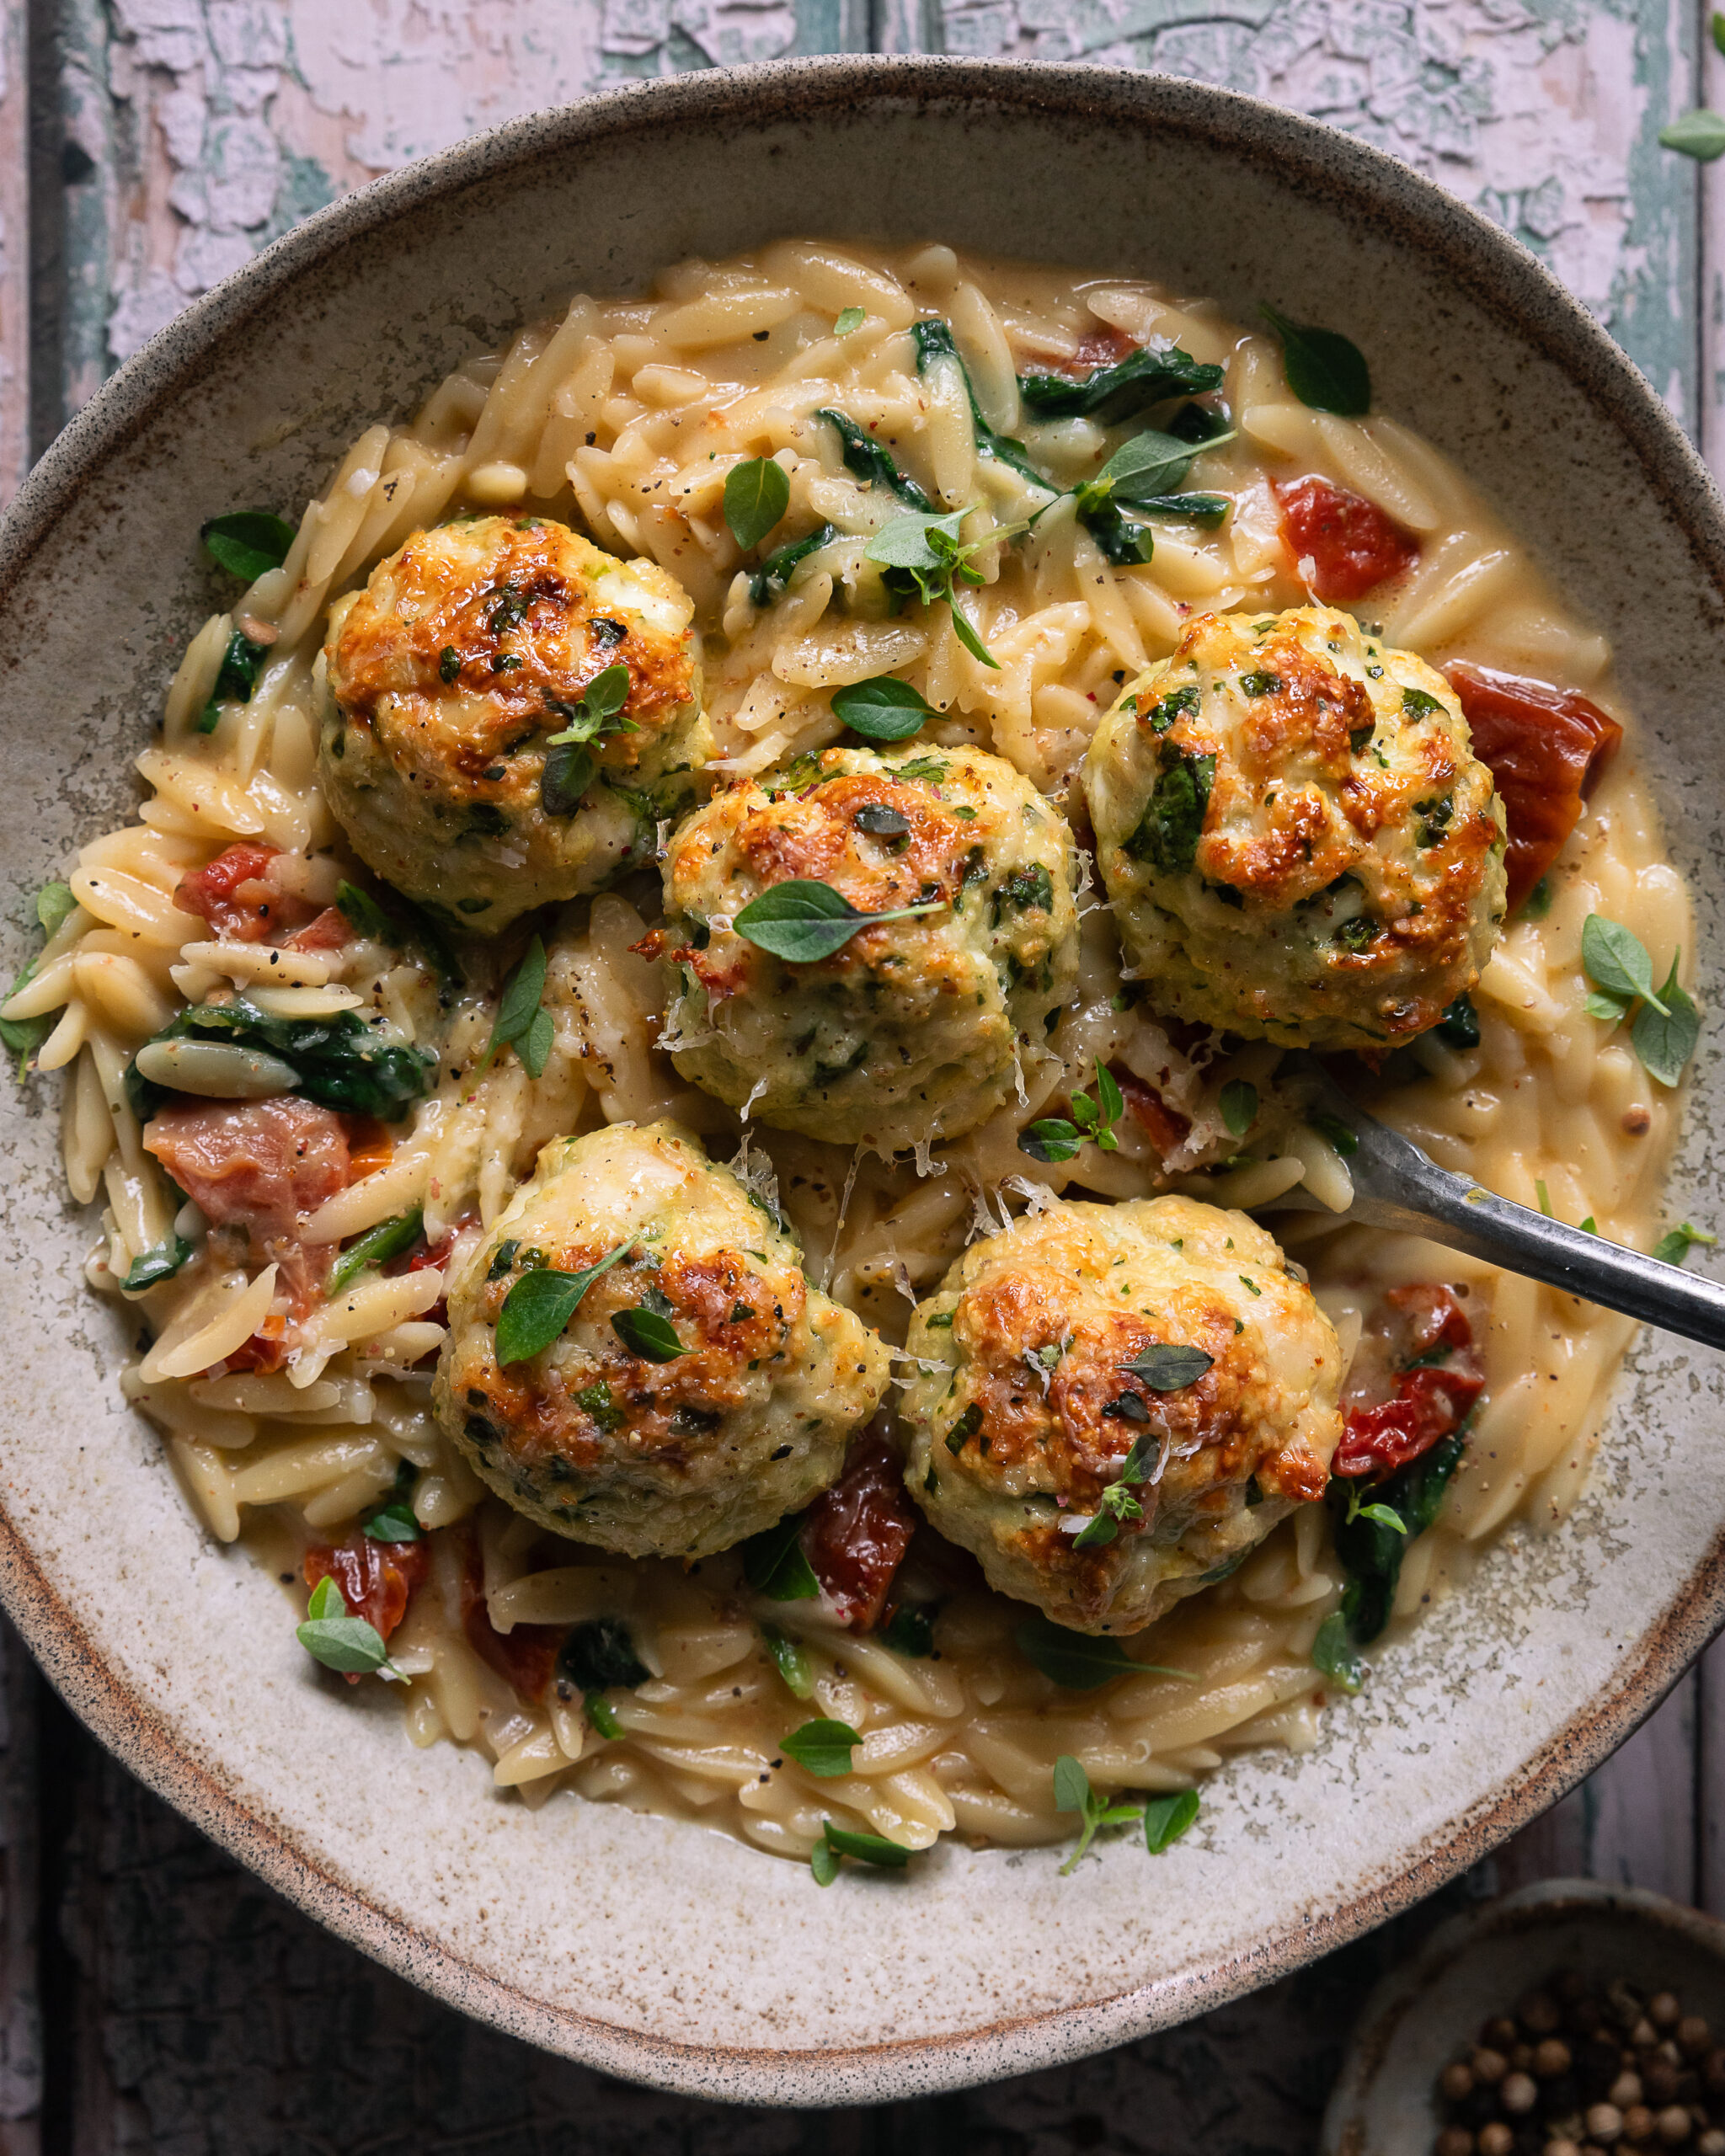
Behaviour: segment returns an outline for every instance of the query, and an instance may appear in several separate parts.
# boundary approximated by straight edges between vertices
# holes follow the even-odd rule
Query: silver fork
[[[1316,1059],[1301,1054],[1282,1066],[1311,1107],[1344,1123],[1358,1139],[1358,1150],[1346,1157],[1355,1193],[1348,1213],[1332,1217],[1427,1238],[1711,1347],[1725,1348],[1725,1284],[1634,1251],[1487,1192],[1469,1179],[1443,1170],[1413,1144],[1348,1100]],[[1328,1212],[1320,1201],[1299,1186],[1264,1208]]]

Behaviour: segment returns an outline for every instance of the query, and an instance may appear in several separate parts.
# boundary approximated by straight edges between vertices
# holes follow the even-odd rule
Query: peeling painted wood
[[[868,0],[456,0],[428,9],[417,0],[382,0],[363,11],[321,0],[67,0],[67,132],[83,155],[67,195],[67,406],[76,409],[113,364],[130,355],[187,303],[306,215],[344,191],[510,118],[617,83],[692,68],[867,46]]]
[[[1221,84],[1300,110],[1357,135],[1437,179],[1529,245],[1619,339],[1686,424],[1697,417],[1698,329],[1695,274],[1697,218],[1693,167],[1658,147],[1658,130],[1693,102],[1699,19],[1667,0],[1244,0],[1218,11],[1211,0],[888,0],[887,48],[1143,67]]]
[[[804,51],[930,50],[1153,67],[1249,90],[1342,125],[1429,173],[1530,244],[1617,336],[1725,471],[1725,163],[1705,172],[1657,149],[1658,127],[1702,96],[1725,105],[1725,64],[1705,41],[1706,8],[1669,0],[1232,0],[1224,13],[1209,0],[376,0],[362,11],[332,0],[62,0],[59,82],[63,134],[29,200],[24,11],[16,0],[0,15],[0,494],[25,467],[33,388],[38,438],[190,298],[334,195],[499,120],[622,79]],[[1452,1906],[1525,1879],[1583,1871],[1653,1886],[1725,1913],[1725,1650],[1713,1654],[1613,1762],[1437,1903],[1300,1977],[1194,2025],[1070,2068],[884,2111],[793,2116],[740,2112],[624,2089],[462,2021],[306,1924],[129,1780],[40,1691],[16,1642],[0,1627],[0,2156],[396,2152],[747,2155],[1048,2156],[1077,2147],[1146,2147],[1231,2156],[1310,2146],[1347,2022],[1380,1968]],[[29,381],[29,212],[35,211],[36,292],[54,364]]]

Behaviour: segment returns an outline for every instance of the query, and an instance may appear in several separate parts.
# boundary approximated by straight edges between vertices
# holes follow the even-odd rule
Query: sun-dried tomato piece
[[[462,1580],[462,1609],[463,1632],[475,1652],[527,1702],[541,1701],[550,1683],[566,1630],[558,1626],[518,1625],[507,1633],[499,1632],[492,1624],[483,1589],[483,1569],[476,1541],[469,1536]]]
[[[1108,1066],[1130,1112],[1151,1138],[1159,1155],[1165,1159],[1185,1140],[1191,1129],[1190,1119],[1166,1104],[1156,1090],[1120,1064]]]
[[[217,937],[227,941],[281,943],[291,940],[294,948],[329,948],[346,940],[350,932],[339,911],[319,909],[277,880],[293,859],[270,844],[245,841],[230,846],[202,868],[187,873],[175,889],[174,903],[180,910],[204,918]],[[339,932],[332,932],[329,923],[339,925]]]
[[[337,1545],[314,1545],[306,1551],[303,1569],[307,1587],[314,1588],[324,1577],[334,1577],[350,1614],[371,1624],[386,1642],[402,1621],[411,1596],[427,1575],[429,1557],[426,1542],[383,1543],[356,1532]],[[349,1673],[350,1683],[359,1682],[357,1673]]]
[[[1588,699],[1546,683],[1458,662],[1444,670],[1468,721],[1475,755],[1489,767],[1506,812],[1508,906],[1514,913],[1549,869],[1577,824],[1582,808],[1621,739],[1621,726]]]
[[[1468,1349],[1472,1344],[1472,1327],[1452,1289],[1440,1283],[1418,1283],[1388,1290],[1384,1299],[1401,1321],[1401,1361],[1408,1364],[1433,1353],[1440,1345],[1455,1351]]]
[[[1272,483],[1280,507],[1283,534],[1313,595],[1325,604],[1345,605],[1360,598],[1412,566],[1419,555],[1419,542],[1370,500],[1314,475],[1295,481]]]
[[[1485,1383],[1472,1348],[1472,1326],[1451,1289],[1439,1283],[1416,1283],[1387,1291],[1385,1317],[1400,1367],[1392,1396],[1375,1402],[1355,1401],[1345,1416],[1343,1438],[1331,1465],[1332,1476],[1346,1478],[1381,1477],[1408,1463],[1459,1428],[1471,1410]]]
[[[1085,332],[1070,359],[1050,363],[1046,371],[1081,380],[1098,369],[1119,365],[1140,348],[1134,339],[1123,331],[1110,325],[1099,324]]]
[[[844,1621],[859,1630],[871,1630],[879,1621],[895,1575],[910,1543],[916,1523],[896,1458],[880,1438],[867,1435],[853,1448],[841,1481],[815,1499],[809,1508],[802,1534],[803,1545],[817,1579]]]

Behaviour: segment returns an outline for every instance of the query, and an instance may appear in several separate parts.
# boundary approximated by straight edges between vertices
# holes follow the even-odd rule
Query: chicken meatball
[[[1472,755],[1468,728],[1450,686],[1416,656],[1388,647],[1340,611],[1311,606],[1269,617],[1204,616],[1191,622],[1173,656],[1135,679],[1097,731],[1082,774],[1103,878],[1129,959],[1164,1011],[1252,1037],[1320,1049],[1387,1049],[1426,1030],[1477,981],[1505,912],[1504,822],[1488,769]]]
[[[1170,1196],[1109,1205],[1060,1201],[969,1249],[913,1315],[906,1350],[919,1364],[901,1407],[910,1436],[905,1477],[910,1493],[943,1534],[973,1551],[996,1589],[1036,1605],[1055,1623],[1088,1633],[1134,1633],[1231,1569],[1295,1506],[1321,1497],[1338,1437],[1339,1344],[1309,1289],[1292,1275],[1274,1240],[1243,1214]]]
[[[797,1245],[773,1214],[676,1123],[619,1124],[545,1147],[535,1173],[488,1233],[449,1293],[450,1328],[433,1387],[439,1420],[483,1480],[515,1509],[559,1534],[631,1556],[702,1556],[724,1549],[800,1508],[840,1476],[850,1437],[873,1412],[888,1387],[889,1353],[874,1333],[804,1279]],[[515,1329],[524,1306],[559,1314],[553,1278],[594,1275],[544,1345]],[[499,1328],[507,1303],[515,1320]]]
[[[467,518],[414,536],[373,571],[366,588],[332,607],[325,654],[332,702],[323,730],[319,768],[323,794],[362,859],[390,884],[469,928],[494,933],[526,909],[588,893],[655,857],[655,822],[681,814],[695,798],[694,775],[710,752],[690,599],[656,563],[616,559],[558,523],[527,515]],[[585,693],[601,675],[627,670],[627,700]]]
[[[910,744],[898,751],[848,745],[803,756],[714,798],[675,834],[664,869],[667,925],[651,943],[675,968],[668,1043],[681,1075],[770,1124],[841,1143],[863,1142],[884,1153],[972,1129],[1013,1092],[1023,1044],[1042,1042],[1052,1015],[1073,990],[1077,970],[1076,851],[1066,823],[1028,781],[1001,758],[973,750]],[[860,930],[831,955],[807,962],[774,956],[733,928],[738,915],[773,886],[798,879],[825,884],[861,914],[916,913]]]

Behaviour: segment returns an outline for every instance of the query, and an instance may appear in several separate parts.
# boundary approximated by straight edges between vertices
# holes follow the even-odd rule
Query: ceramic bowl
[[[942,1849],[905,1877],[855,1879],[825,1893],[799,1869],[696,1828],[560,1798],[539,1815],[494,1796],[478,1757],[409,1748],[392,1703],[332,1695],[296,1646],[275,1583],[196,1528],[148,1430],[119,1401],[121,1325],[78,1277],[92,1230],[63,1194],[49,1086],[2,1086],[7,1376],[0,1394],[0,1590],[28,1641],[74,1709],[142,1778],[305,1910],[445,2000],[620,2076],[757,2104],[875,2100],[1012,2073],[1104,2047],[1220,2003],[1343,1942],[1470,1863],[1575,1781],[1647,1714],[1725,1614],[1725,1450],[1717,1444],[1717,1364],[1650,1337],[1625,1373],[1590,1495],[1560,1534],[1506,1542],[1470,1589],[1384,1656],[1362,1696],[1331,1710],[1316,1753],[1242,1758],[1212,1783],[1199,1828],[1156,1864],[1122,1845],[1064,1880],[1051,1854]],[[1657,397],[1527,252],[1438,189],[1371,148],[1286,112],[1192,82],[1081,68],[851,58],[664,80],[520,121],[339,201],[191,307],[111,381],[43,459],[0,531],[5,914],[132,801],[131,770],[185,638],[208,609],[193,533],[216,508],[306,499],[361,425],[414,405],[451,366],[577,287],[616,294],[689,252],[718,257],[776,233],[871,232],[1155,275],[1249,318],[1262,299],[1348,332],[1370,354],[1382,408],[1417,424],[1494,497],[1578,608],[1614,639],[1680,862],[1699,898],[1703,995],[1718,1009],[1725,750],[1714,705],[1725,667],[1725,521],[1709,481]],[[1704,1049],[1671,1217],[1718,1218],[1725,1168],[1705,1160],[1719,1058]]]
[[[1685,2013],[1702,2015],[1716,2030],[1725,2025],[1725,1924],[1648,1892],[1578,1879],[1543,1881],[1464,1913],[1443,1926],[1409,1963],[1389,1975],[1369,1999],[1355,2029],[1325,2117],[1319,2156],[1429,2156],[1441,2122],[1434,2092],[1438,2073],[1485,2022],[1560,1970],[1573,1970],[1597,1984],[1621,1977],[1644,1995],[1668,1988],[1678,1993]]]

